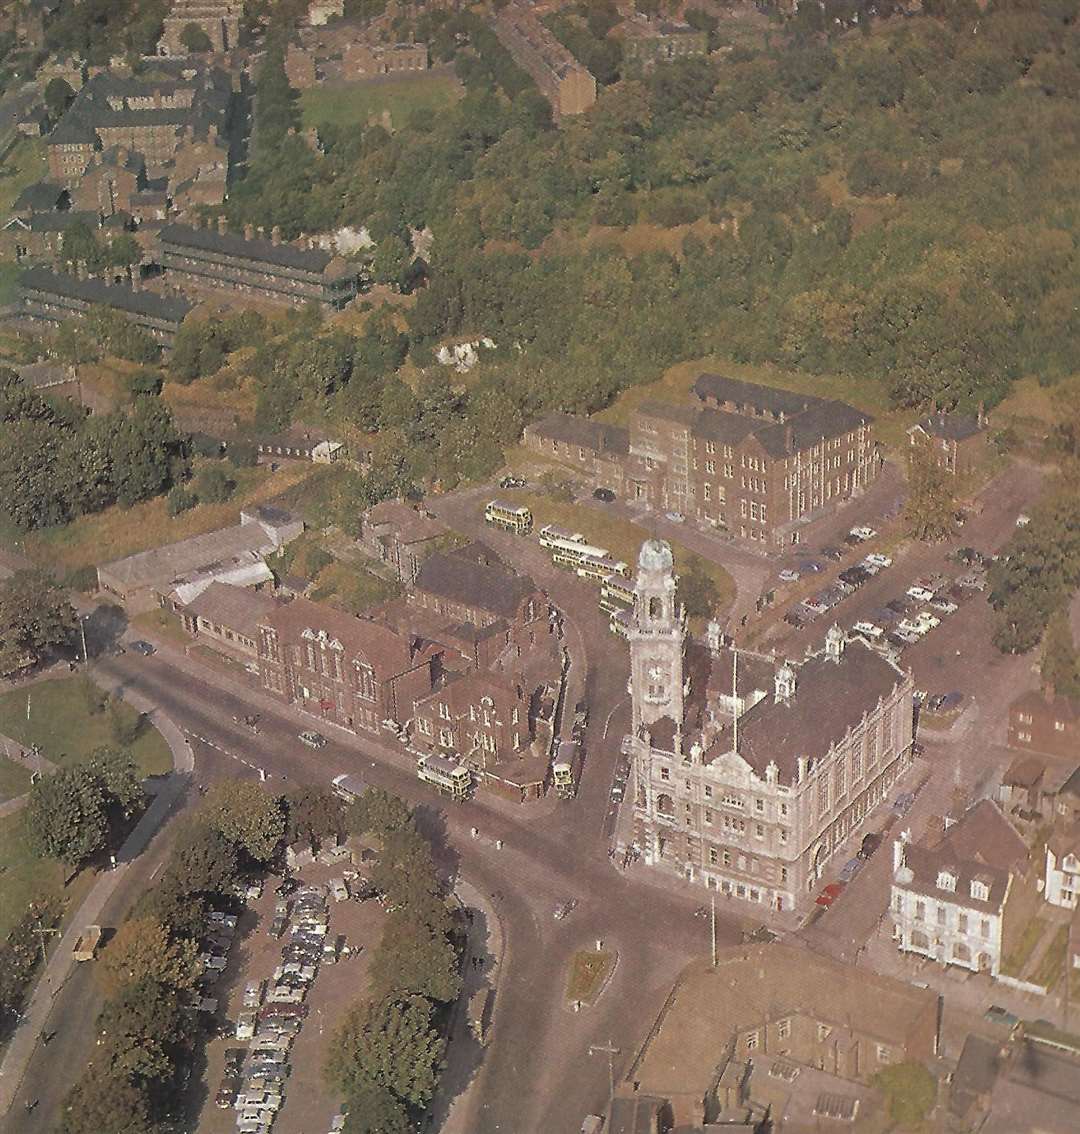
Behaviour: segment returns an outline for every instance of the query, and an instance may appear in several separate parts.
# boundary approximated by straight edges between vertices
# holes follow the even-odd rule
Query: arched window
[[[655,619],[660,619],[663,615],[663,604],[662,599],[658,596],[654,596],[649,599],[648,613],[650,618]]]
[[[659,814],[667,816],[674,816],[674,804],[671,796],[665,793],[657,796],[656,805]]]

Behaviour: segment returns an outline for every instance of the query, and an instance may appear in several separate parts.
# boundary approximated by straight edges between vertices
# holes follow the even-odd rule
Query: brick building
[[[675,600],[676,581],[670,545],[653,539],[642,545],[635,585],[635,604],[628,629],[631,663],[632,729],[624,744],[634,767],[636,841],[649,865],[747,902],[787,911],[808,898],[830,859],[867,821],[911,759],[913,698],[912,676],[859,641],[848,642],[837,626],[828,633],[824,651],[797,664],[783,662],[772,671],[771,659],[752,658],[752,682],[739,681],[740,656],[687,641],[684,617]]]
[[[222,219],[217,228],[203,228],[180,224],[165,225],[158,235],[160,263],[173,283],[201,288],[220,289],[248,294],[253,298],[297,307],[315,301],[327,309],[340,309],[357,296],[360,288],[360,268],[341,257],[320,249],[300,247],[282,240],[276,226],[268,240],[248,226],[243,236],[229,233]]]
[[[398,634],[387,627],[303,598],[296,598],[264,618],[258,626],[258,652],[262,686],[269,692],[315,716],[350,730],[376,732],[388,721],[400,725],[409,718],[415,701],[430,692],[437,675],[441,649],[430,642]]]
[[[610,487],[625,499],[646,504],[650,509],[692,516],[759,546],[778,547],[799,542],[802,526],[838,503],[862,492],[875,478],[882,464],[873,438],[872,419],[849,405],[704,373],[694,384],[695,403],[680,405],[647,401],[636,409],[628,431],[563,415],[551,415],[525,429],[526,445],[582,469],[597,486]]]
[[[145,163],[141,156],[120,145],[107,150],[96,152],[86,168],[79,182],[71,191],[72,208],[93,212],[102,217],[109,217],[121,212],[131,214],[133,199],[147,185]]]
[[[596,82],[594,77],[540,21],[534,13],[517,0],[511,0],[496,17],[494,27],[497,36],[517,64],[531,76],[542,94],[550,102],[554,119],[582,113],[596,102]]]
[[[1013,701],[1009,709],[1007,743],[1010,748],[1073,759],[1080,759],[1080,702],[1060,695],[1049,695],[1037,690],[1031,690]]]
[[[480,630],[499,624],[504,643],[524,652],[544,641],[551,633],[550,609],[546,596],[529,577],[512,574],[501,566],[484,560],[477,551],[477,544],[449,553],[436,552],[427,556],[421,565],[406,601],[418,609],[430,611],[450,622],[471,624]]]
[[[28,268],[19,278],[19,297],[11,318],[56,326],[69,319],[81,319],[94,307],[105,307],[122,314],[162,346],[168,348],[192,305],[180,297],[160,295],[146,290],[135,290],[129,286],[105,283],[95,279],[82,279],[41,268]]]
[[[186,605],[179,606],[178,613],[183,629],[194,638],[230,652],[253,658],[258,656],[258,628],[261,622],[277,609],[278,603],[271,595],[261,590],[214,581]]]
[[[950,475],[962,479],[971,474],[985,458],[987,439],[987,421],[981,412],[977,416],[955,413],[938,413],[922,419],[907,430],[910,446],[924,446],[938,467]]]
[[[355,42],[347,45],[342,54],[341,61],[340,78],[347,81],[356,81],[388,74],[426,71],[429,66],[428,51],[426,43],[373,44],[365,42]]]
[[[449,533],[449,529],[433,517],[401,501],[383,501],[370,509],[361,519],[361,530],[357,541],[364,551],[392,567],[399,581],[410,586],[415,580],[423,561]]]
[[[240,42],[240,23],[243,13],[243,0],[172,0],[171,10],[164,20],[164,31],[158,46],[159,54],[172,57],[182,57],[190,54],[183,42],[184,29],[193,24],[202,30],[210,40],[211,50],[216,53],[231,52]]]
[[[46,141],[51,180],[71,188],[78,183],[97,151],[118,147],[143,156],[149,176],[166,176],[178,150],[190,136],[215,139],[224,137],[233,95],[230,75],[218,68],[181,68],[162,59],[147,76],[128,77],[110,72],[98,73],[85,84]]]
[[[799,1130],[835,1129],[846,1125],[795,1112],[804,1102],[789,1087],[802,1067],[805,1079],[819,1080],[818,1071],[834,1077],[831,1086],[847,1096],[859,1094],[856,1084],[869,1082],[876,1072],[892,1064],[932,1062],[939,1049],[939,995],[782,942],[720,950],[715,967],[697,961],[686,970],[666,1000],[627,1081],[615,1090],[620,1098],[640,1095],[665,1101],[669,1121],[664,1130],[764,1130],[771,1105]],[[777,1096],[777,1078],[767,1073],[772,1062],[793,1072],[782,1085],[782,1099]],[[734,1103],[741,1103],[745,1114],[733,1117]]]
[[[1016,877],[1027,871],[1028,849],[1023,839],[993,801],[981,800],[938,838],[914,845],[902,835],[894,842],[893,877],[890,910],[898,949],[920,954],[939,962],[997,976],[1001,962],[1005,907]]]

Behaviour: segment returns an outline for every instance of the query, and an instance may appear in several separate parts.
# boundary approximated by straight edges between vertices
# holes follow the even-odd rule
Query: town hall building
[[[798,664],[721,648],[715,635],[708,648],[688,638],[669,544],[655,539],[644,542],[638,561],[634,608],[628,635],[631,658],[632,730],[623,745],[632,759],[635,782],[635,838],[646,863],[736,898],[778,910],[790,910],[810,896],[827,863],[887,797],[893,783],[910,762],[913,742],[913,685],[911,675],[860,641],[848,641],[837,626],[829,631],[824,650]]]

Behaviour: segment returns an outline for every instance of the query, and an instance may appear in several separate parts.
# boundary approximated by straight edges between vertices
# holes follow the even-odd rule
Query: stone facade
[[[907,430],[911,447],[921,446],[937,466],[951,476],[962,479],[971,475],[985,458],[987,442],[987,422],[981,411],[977,416],[954,413],[937,413],[921,420]]]
[[[615,34],[621,39],[624,61],[647,67],[663,62],[695,56],[705,56],[708,52],[708,35],[703,31],[699,31],[687,25],[664,20],[650,20],[638,16],[626,21],[616,29]]]
[[[243,14],[243,0],[173,0],[171,11],[164,19],[164,32],[158,47],[159,54],[172,57],[189,55],[183,40],[184,29],[192,24],[202,29],[210,40],[211,50],[216,53],[230,52],[239,44],[241,19]]]
[[[628,634],[631,659],[632,731],[624,743],[634,768],[636,840],[648,864],[742,900],[774,909],[788,910],[807,900],[830,859],[867,821],[911,758],[913,693],[911,676],[859,642],[847,642],[837,627],[829,633],[825,651],[798,664],[780,664],[770,678],[768,659],[748,658],[756,679],[739,681],[740,656],[687,641],[683,615],[675,602],[675,579],[670,547],[653,539],[642,547],[635,587],[636,598]]]
[[[423,43],[373,44],[358,42],[347,45],[342,55],[340,78],[346,81],[356,81],[388,74],[426,71],[429,65],[427,45]]]

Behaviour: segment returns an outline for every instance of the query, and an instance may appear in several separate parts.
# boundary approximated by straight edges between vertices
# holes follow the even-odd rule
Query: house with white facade
[[[897,948],[948,964],[997,976],[1001,966],[1004,910],[1015,879],[1026,870],[1029,849],[1020,835],[993,801],[982,799],[937,838],[914,844],[905,831],[894,843],[893,876],[890,908]]]
[[[1048,903],[1068,909],[1077,909],[1080,893],[1080,823],[1075,823],[1055,832],[1047,842],[1044,884],[1044,897]]]

